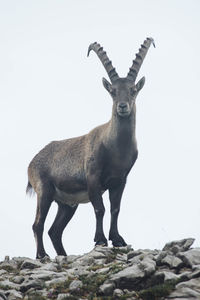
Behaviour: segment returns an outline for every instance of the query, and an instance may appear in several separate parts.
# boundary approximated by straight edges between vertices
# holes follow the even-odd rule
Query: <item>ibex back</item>
[[[94,240],[97,245],[107,245],[107,240],[103,231],[103,218],[105,210],[102,195],[108,189],[111,207],[111,223],[109,237],[113,245],[118,247],[127,245],[119,233],[117,223],[121,199],[126,182],[126,178],[137,158],[138,154],[135,132],[136,111],[135,102],[138,93],[142,88],[145,81],[144,77],[135,83],[137,75],[147,52],[154,39],[148,37],[141,46],[126,78],[120,78],[117,73],[103,48],[99,44],[94,43],[89,46],[88,55],[92,49],[98,56],[109,76],[111,84],[103,77],[103,85],[112,97],[113,101],[112,116],[109,122],[95,128],[87,134],[80,137],[59,141],[51,142],[34,157],[29,166],[28,171],[29,183],[28,181],[27,192],[33,188],[37,195],[37,209],[35,221],[33,225],[33,229],[36,241],[37,251],[36,257],[41,258],[47,255],[45,251],[42,238],[45,220],[51,204],[55,200],[58,205],[58,211],[53,224],[48,232],[56,251],[58,255],[66,255],[62,242],[62,234],[64,229],[74,214],[79,204],[84,203],[91,202],[94,208],[96,219],[96,231]]]

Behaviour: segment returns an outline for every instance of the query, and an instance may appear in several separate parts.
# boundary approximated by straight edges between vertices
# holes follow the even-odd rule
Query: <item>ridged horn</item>
[[[133,61],[133,63],[127,75],[127,79],[132,80],[130,81],[135,81],[141,66],[146,55],[151,44],[155,47],[155,44],[153,38],[147,38],[143,43],[140,48],[138,54],[137,52],[136,57]]]
[[[118,79],[119,77],[115,69],[112,65],[112,63],[108,57],[106,52],[104,51],[102,46],[96,42],[91,44],[90,43],[90,47],[89,45],[87,56],[89,56],[90,51],[92,50],[96,53],[103,65],[112,83]]]

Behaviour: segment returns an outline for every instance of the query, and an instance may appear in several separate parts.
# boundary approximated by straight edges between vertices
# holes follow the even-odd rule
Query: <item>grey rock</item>
[[[95,259],[99,259],[106,258],[106,256],[102,251],[98,251],[95,249],[94,249],[90,252],[89,253],[89,257],[93,257]]]
[[[162,261],[167,255],[167,251],[162,251],[157,255],[155,256],[156,262],[158,266],[162,265]]]
[[[13,289],[18,291],[20,290],[20,286],[19,285],[12,282],[7,279],[3,281],[0,281],[0,283],[1,289],[8,290],[8,289],[12,290]]]
[[[2,269],[0,269],[0,276],[4,275],[8,272],[6,270]]]
[[[111,283],[106,283],[102,284],[99,288],[99,293],[106,296],[112,294],[115,287],[114,283],[110,282]]]
[[[43,265],[42,264],[39,260],[27,259],[25,260],[24,260],[21,266],[21,269],[30,269],[39,268]]]
[[[63,264],[67,264],[68,263],[67,256],[62,256],[60,255],[55,257],[54,262],[62,266]]]
[[[123,263],[127,262],[127,254],[121,253],[123,254],[119,254],[119,252],[116,257],[116,260],[121,262],[125,262]]]
[[[124,294],[124,292],[120,289],[115,289],[113,293],[113,297],[118,298],[122,297]]]
[[[162,275],[165,283],[167,281],[176,280],[180,278],[180,277],[172,272],[171,271],[163,270],[164,271],[160,271],[156,272],[156,275]]]
[[[191,238],[186,238],[188,239],[185,239],[174,241],[168,243],[164,246],[163,251],[170,251],[175,254],[179,252],[183,252],[189,250],[192,244],[194,243],[195,239]]]
[[[81,288],[83,285],[82,281],[78,280],[75,280],[71,282],[69,288],[70,291],[72,292],[77,290]]]
[[[66,294],[63,293],[62,294],[58,294],[57,300],[66,300],[64,299],[68,298],[72,296],[68,293],[64,293]]]
[[[20,291],[13,290],[9,290],[8,293],[7,299],[10,300],[23,299],[23,297],[22,293],[18,292]]]
[[[20,286],[20,291],[23,293],[27,291],[32,288],[37,290],[37,289],[39,290],[43,288],[44,287],[44,283],[40,280],[27,280],[23,282]]]
[[[108,267],[104,267],[104,268],[96,270],[96,272],[94,273],[101,274],[107,274],[109,272],[110,268]]]
[[[0,291],[0,300],[7,300],[7,298],[4,292],[2,291]]]
[[[57,264],[52,262],[46,264],[42,264],[42,268],[41,266],[40,269],[42,272],[43,270],[57,272],[58,271],[57,266]]]
[[[67,276],[62,276],[64,277],[54,278],[50,280],[45,282],[45,286],[48,288],[57,284],[60,284],[65,282],[69,279],[68,278]]]
[[[80,255],[71,255],[67,256],[67,261],[69,264],[73,262],[77,259],[81,257]]]
[[[9,261],[5,261],[1,263],[0,264],[0,269],[6,270],[6,271],[10,272],[15,271],[18,267],[17,263],[15,261],[11,260]]]
[[[24,280],[24,277],[22,276],[16,276],[12,278],[11,281],[17,284],[21,284]]]
[[[195,265],[199,265],[200,263],[200,248],[194,248],[196,249],[191,249],[185,252],[182,252],[178,254],[178,257],[182,259],[186,266],[191,267],[193,267]]]
[[[167,299],[187,299],[187,300],[192,298],[193,299],[200,299],[200,278],[196,279],[192,279],[189,281],[180,283],[177,285],[176,286],[176,290],[169,295]]]
[[[115,274],[110,276],[110,281],[115,283],[117,288],[127,288],[131,285],[133,289],[142,281],[145,276],[145,272],[137,265],[133,265]]]
[[[183,261],[179,258],[172,255],[167,255],[162,259],[160,264],[162,265],[166,265],[170,267],[171,268],[179,268],[183,266]]]
[[[139,265],[142,270],[144,271],[145,275],[145,276],[149,276],[155,272],[156,268],[156,262],[149,257],[147,255],[141,262]]]
[[[70,276],[79,276],[86,275],[90,274],[90,271],[86,270],[88,269],[88,266],[82,266],[80,265],[74,268],[70,268],[72,269],[67,270],[67,274]]]

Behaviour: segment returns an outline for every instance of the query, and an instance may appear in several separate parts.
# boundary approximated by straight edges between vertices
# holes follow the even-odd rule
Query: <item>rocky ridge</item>
[[[53,259],[46,257],[44,259],[38,260],[22,257],[15,257],[11,259],[6,256],[4,261],[0,262],[0,300],[16,300],[18,299],[31,300],[55,299],[59,300],[92,299],[96,300],[105,299],[153,300],[164,299],[168,300],[177,299],[185,300],[192,299],[200,299],[200,248],[191,248],[195,239],[190,238],[182,240],[170,242],[161,250],[138,250],[134,251],[130,246],[119,248],[102,247],[98,246],[88,253],[80,256],[71,255],[67,257],[62,256],[58,256]]]

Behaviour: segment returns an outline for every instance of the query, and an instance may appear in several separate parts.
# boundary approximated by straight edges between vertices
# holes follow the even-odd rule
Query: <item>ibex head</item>
[[[152,38],[147,38],[144,42],[136,55],[136,57],[133,61],[132,65],[126,77],[124,78],[120,78],[108,57],[106,53],[103,49],[100,44],[96,43],[96,42],[90,45],[88,51],[88,57],[91,50],[93,50],[98,56],[100,60],[105,68],[110,79],[111,83],[103,77],[103,84],[106,89],[110,94],[113,99],[114,107],[114,111],[121,117],[125,117],[129,116],[135,104],[135,100],[137,96],[139,91],[141,90],[144,85],[145,81],[145,77],[142,77],[136,84],[135,82],[139,71],[145,57],[152,42],[155,48],[154,42]]]

